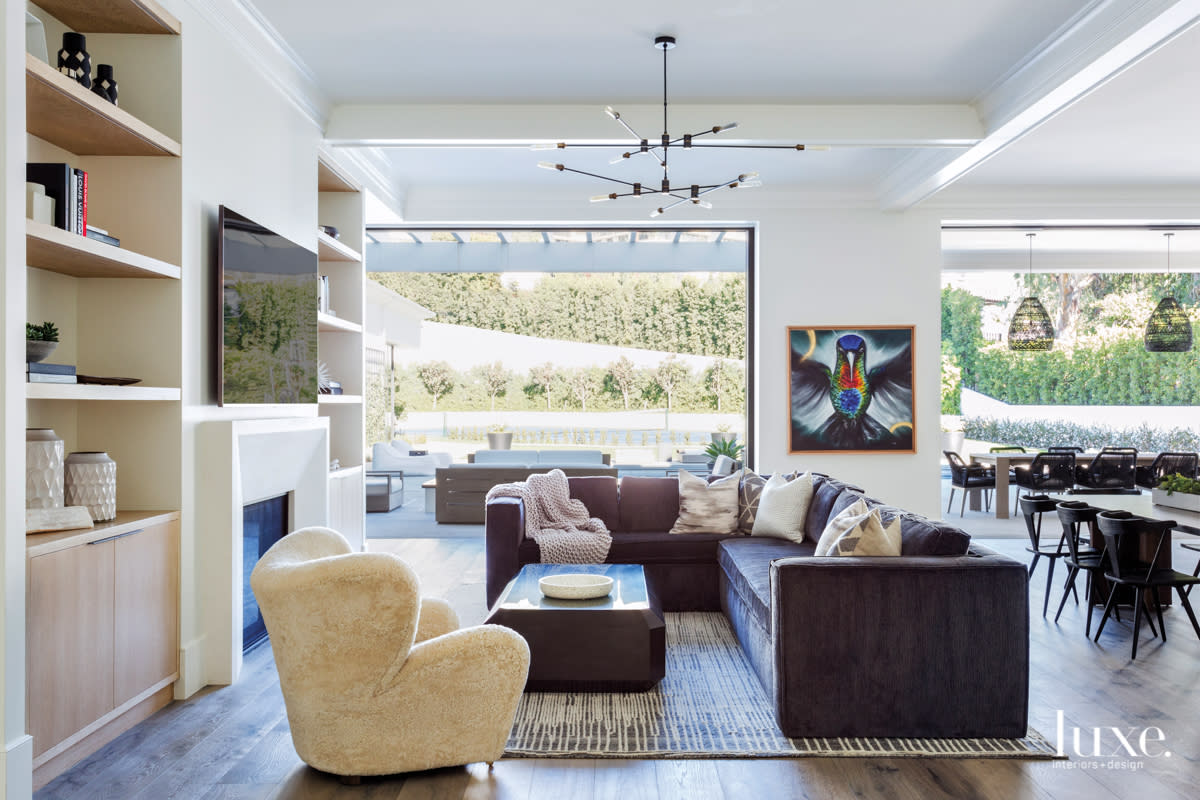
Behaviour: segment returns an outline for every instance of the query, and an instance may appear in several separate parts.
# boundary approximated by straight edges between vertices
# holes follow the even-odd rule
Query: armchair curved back
[[[1133,488],[1135,484],[1137,454],[1137,450],[1132,448],[1107,448],[1096,455],[1086,469],[1086,485],[1096,488]]]
[[[295,703],[310,709],[332,696],[359,697],[384,684],[401,669],[414,642],[420,610],[418,579],[412,569],[394,554],[353,552],[344,537],[330,528],[312,527],[298,530],[282,538],[261,557],[251,576],[251,584],[270,637],[283,693],[291,716]]]
[[[1194,452],[1163,452],[1157,456],[1151,468],[1154,475],[1159,481],[1164,477],[1178,473],[1191,478],[1196,478],[1200,456]]]

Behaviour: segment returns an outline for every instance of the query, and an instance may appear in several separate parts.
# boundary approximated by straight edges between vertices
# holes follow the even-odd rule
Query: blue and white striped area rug
[[[1022,739],[789,739],[777,728],[771,704],[722,613],[667,613],[666,677],[653,691],[627,693],[527,693],[522,696],[505,756],[548,758],[711,758],[850,757],[1003,758],[1056,759],[1055,747],[1034,730]]]

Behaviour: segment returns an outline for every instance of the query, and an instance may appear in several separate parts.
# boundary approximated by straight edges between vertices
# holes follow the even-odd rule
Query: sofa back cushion
[[[561,466],[600,466],[604,463],[602,450],[581,449],[579,450],[541,450],[536,452],[536,462],[540,465]],[[532,463],[535,459],[530,458]]]
[[[536,463],[536,454],[530,451],[508,450],[500,450],[480,449],[473,454],[473,463],[477,464],[498,465],[518,465],[523,466]]]
[[[674,525],[679,513],[679,485],[676,477],[649,477],[623,476],[619,483],[619,525],[615,530],[633,532],[666,532]]]
[[[839,482],[828,479],[815,478],[812,499],[809,506],[804,528],[805,538],[814,542],[818,542],[830,518],[833,505],[842,491],[842,486]]]
[[[579,477],[568,477],[570,498],[582,501],[587,508],[590,515],[600,519],[610,531],[616,530],[620,526],[618,499],[618,485],[616,477],[606,476],[584,476]]]
[[[902,555],[934,555],[957,556],[966,555],[971,545],[971,536],[960,529],[948,524],[931,520],[920,515],[891,506],[884,505],[880,507],[901,517]]]

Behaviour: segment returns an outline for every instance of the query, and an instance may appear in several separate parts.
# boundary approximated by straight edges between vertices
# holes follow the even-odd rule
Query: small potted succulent
[[[709,433],[712,443],[725,442],[736,442],[737,434],[731,431],[731,426],[728,424],[722,424],[717,426],[715,431]]]
[[[56,348],[59,338],[59,333],[55,324],[49,321],[45,321],[39,325],[27,323],[26,327],[27,331],[26,357],[27,363],[40,362],[49,356]]]
[[[707,445],[704,452],[713,462],[721,455],[727,456],[735,462],[734,469],[740,468],[741,464],[740,460],[744,449],[743,445],[734,439],[727,439],[723,438],[719,440],[714,440]]]
[[[1178,473],[1164,477],[1157,487],[1152,490],[1152,498],[1154,504],[1200,513],[1200,480],[1190,478]]]

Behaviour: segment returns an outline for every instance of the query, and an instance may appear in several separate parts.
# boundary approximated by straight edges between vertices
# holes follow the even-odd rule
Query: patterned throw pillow
[[[815,551],[815,556],[899,556],[901,552],[901,521],[899,516],[883,515],[879,508],[868,508],[866,502],[860,499],[844,509],[828,522]]]
[[[761,494],[767,480],[748,468],[743,474],[739,487],[739,498],[738,531],[749,536],[752,532]]]
[[[799,543],[803,541],[805,522],[813,494],[812,475],[807,473],[791,479],[777,473],[767,481],[762,491],[752,531],[752,535],[787,539]]]
[[[679,517],[669,532],[673,534],[700,533],[719,533],[724,534],[736,532],[738,520],[738,489],[741,476],[739,472],[711,483],[682,469],[679,472]]]

